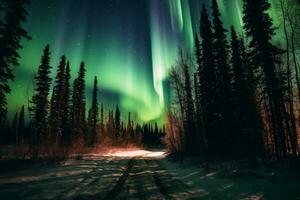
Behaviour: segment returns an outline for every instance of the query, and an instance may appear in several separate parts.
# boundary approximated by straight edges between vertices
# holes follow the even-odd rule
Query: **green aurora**
[[[129,111],[133,113],[136,119],[144,122],[153,120],[164,121],[164,115],[166,107],[169,103],[170,91],[168,84],[168,72],[171,66],[175,64],[177,54],[179,46],[192,52],[194,35],[198,30],[199,16],[202,3],[209,4],[209,0],[149,0],[145,1],[135,0],[104,0],[100,1],[86,0],[53,0],[49,1],[33,0],[29,12],[28,22],[24,25],[32,37],[32,41],[23,41],[24,48],[20,51],[21,57],[19,66],[15,68],[16,79],[11,85],[12,91],[8,98],[8,108],[10,116],[24,104],[27,105],[33,93],[33,77],[39,64],[42,50],[46,44],[50,44],[52,53],[52,72],[54,77],[59,60],[62,55],[66,55],[71,65],[72,79],[76,76],[81,61],[86,62],[87,72],[86,80],[87,88],[87,103],[89,107],[93,78],[96,74],[99,80],[100,89],[99,100],[112,108],[118,103],[124,114]],[[223,21],[226,27],[234,25],[242,35],[242,0],[218,0],[222,15]],[[277,26],[279,17],[274,7],[270,12]],[[277,1],[273,0],[272,4]]]

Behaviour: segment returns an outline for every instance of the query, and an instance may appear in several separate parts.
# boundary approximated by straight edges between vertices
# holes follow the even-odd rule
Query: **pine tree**
[[[201,102],[201,86],[199,78],[199,73],[195,72],[197,73],[194,73],[194,83],[195,109],[196,123],[199,141],[199,152],[202,153],[203,153],[204,149],[204,133],[202,117]],[[195,37],[195,55],[197,64],[197,68],[199,71],[202,67],[202,62],[201,60],[202,58],[200,46],[200,42],[198,36],[198,34],[196,34]]]
[[[71,102],[71,95],[70,80],[71,76],[70,71],[70,66],[69,62],[67,62],[65,70],[65,74],[64,76],[65,78],[63,100],[62,110],[64,110],[64,114],[62,117],[62,129],[63,143],[68,146],[69,144],[70,146],[71,134]]]
[[[240,156],[258,155],[262,155],[263,151],[262,135],[261,124],[258,111],[256,99],[254,83],[252,81],[253,72],[249,68],[247,65],[246,58],[245,59],[246,54],[244,49],[244,45],[238,37],[234,28],[235,27],[231,27],[231,40],[230,44],[231,48],[231,57],[230,61],[233,75],[232,84],[233,95],[232,96],[233,101],[232,118],[235,121],[240,122],[235,124],[235,133],[232,139],[234,144],[235,152],[236,156],[242,157]]]
[[[120,106],[116,105],[115,116],[115,126],[116,138],[119,139],[121,134],[121,120],[119,107]]]
[[[105,134],[104,136],[105,133],[103,132],[105,132],[104,125],[104,112],[103,103],[101,103],[100,114],[100,134],[98,134],[104,138]]]
[[[16,144],[17,146],[18,142],[18,127],[17,129],[18,125],[18,112],[16,112],[13,119],[11,126],[11,131],[12,135],[8,138],[13,138],[13,144]]]
[[[55,83],[52,94],[51,103],[50,115],[51,129],[52,135],[56,140],[56,141],[61,138],[62,134],[62,127],[64,122],[62,121],[63,117],[65,114],[64,106],[65,100],[65,77],[66,57],[62,56],[58,67],[57,68],[57,72],[55,80]]]
[[[230,81],[231,83],[230,74],[230,69],[228,63],[228,43],[226,39],[226,34],[227,30],[223,26],[221,19],[221,14],[218,7],[217,0],[212,0],[212,6],[213,28],[213,47],[214,63],[214,67],[216,75],[217,85],[217,102],[218,112],[220,115],[220,120],[218,123],[219,128],[218,141],[218,148],[222,154],[226,154],[233,145],[231,140],[232,136],[232,130],[235,126],[235,122],[230,119],[232,119],[231,112],[232,107],[231,102],[231,88]],[[228,151],[224,151],[225,148]]]
[[[14,79],[14,75],[11,68],[20,64],[18,63],[19,55],[18,50],[22,48],[20,43],[22,39],[31,39],[28,34],[26,30],[22,28],[22,23],[27,21],[27,14],[26,7],[30,4],[30,0],[4,0],[2,9],[5,10],[5,15],[2,23],[0,20],[0,78],[1,76],[0,83],[0,128],[3,128],[5,124],[6,114],[6,104],[7,106],[6,94],[10,92],[10,87],[7,82]]]
[[[24,104],[21,109],[18,121],[18,126],[17,130],[18,134],[18,143],[16,144],[24,144],[25,134],[25,117]]]
[[[38,69],[37,75],[34,78],[36,82],[35,94],[32,98],[32,102],[33,104],[31,108],[32,113],[33,117],[33,123],[34,129],[32,137],[32,143],[35,145],[42,143],[42,139],[45,139],[47,133],[48,125],[48,109],[49,105],[48,98],[51,82],[50,72],[51,68],[50,63],[50,49],[49,45],[47,45],[44,50],[43,55],[41,59],[41,63]]]
[[[192,86],[190,72],[190,67],[187,58],[186,59],[181,51],[180,55],[180,59],[179,64],[181,68],[182,66],[184,78],[184,92],[185,90],[184,99],[184,114],[185,112],[184,119],[184,127],[186,142],[186,149],[188,154],[190,155],[199,153],[197,148],[196,150],[198,137],[197,136],[195,122],[195,113],[192,94]]]
[[[217,90],[216,83],[217,83],[215,70],[214,69],[213,39],[213,36],[211,24],[204,4],[201,12],[200,27],[200,35],[202,40],[201,42],[202,56],[201,60],[202,64],[198,69],[199,78],[200,82],[201,98],[201,104],[204,130],[208,145],[209,148],[207,153],[214,154],[214,151],[216,151],[220,142],[217,142],[219,139],[218,135],[220,130],[218,128],[218,124],[220,119],[220,115],[217,108]]]
[[[250,39],[250,43],[249,46],[251,50],[250,54],[251,56],[251,61],[261,72],[263,84],[263,89],[265,90],[267,103],[270,110],[272,133],[274,139],[276,156],[280,159],[288,156],[287,145],[288,141],[286,135],[287,131],[284,122],[284,116],[285,109],[283,99],[283,92],[281,88],[280,83],[276,74],[276,67],[279,63],[281,51],[277,47],[272,44],[272,39],[275,34],[275,31],[271,17],[267,12],[271,6],[267,0],[260,0],[254,1],[248,0],[244,0],[244,9],[243,14],[244,26],[247,35]]]
[[[75,137],[79,137],[81,135],[79,134],[84,134],[85,130],[86,121],[85,120],[85,70],[85,66],[83,62],[80,65],[80,70],[79,68],[78,76],[74,81],[73,89],[72,104],[72,129]]]
[[[87,143],[91,146],[95,143],[97,135],[97,125],[99,121],[99,115],[98,98],[98,89],[97,85],[98,83],[97,78],[95,75],[94,81],[94,85],[92,99],[92,105],[90,111],[89,117],[90,119],[90,124],[89,122],[90,128],[90,133],[88,141],[90,141]]]

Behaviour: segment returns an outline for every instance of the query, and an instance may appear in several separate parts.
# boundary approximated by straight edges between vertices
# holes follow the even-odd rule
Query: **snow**
[[[220,199],[224,200],[231,199],[292,199],[300,199],[299,171],[294,171],[282,166],[267,166],[248,167],[244,165],[228,163],[219,163],[211,164],[209,172],[202,166],[196,165],[194,161],[186,160],[179,162],[174,162],[165,157],[166,153],[162,150],[149,150],[133,148],[128,148],[124,149],[116,148],[108,151],[82,155],[76,155],[62,163],[53,165],[47,165],[33,164],[21,166],[16,170],[2,173],[0,176],[0,199],[20,199],[24,200],[31,199],[129,199]]]
[[[232,166],[232,163],[216,163],[210,166],[210,172],[201,167],[192,166],[188,160],[181,162],[176,162],[165,160],[161,161],[163,166],[171,173],[179,177],[181,181],[189,185],[191,188],[202,189],[201,199],[220,199],[224,200],[228,199],[249,199],[253,200],[258,199],[300,199],[300,172],[292,170],[287,167],[283,167],[278,165],[271,167],[262,166],[253,168],[245,168],[238,165]]]

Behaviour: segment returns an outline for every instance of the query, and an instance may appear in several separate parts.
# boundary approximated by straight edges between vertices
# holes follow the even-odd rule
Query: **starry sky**
[[[170,91],[168,81],[168,72],[171,66],[175,64],[177,52],[179,47],[191,52],[193,48],[193,40],[195,32],[199,32],[199,16],[202,3],[209,5],[209,0],[32,0],[29,10],[28,20],[24,25],[33,39],[22,43],[24,47],[20,52],[21,57],[19,66],[14,69],[16,76],[15,82],[11,84],[12,92],[8,97],[8,105],[9,113],[13,113],[24,104],[27,106],[33,92],[34,83],[33,77],[36,72],[44,46],[50,44],[52,54],[51,56],[52,76],[54,77],[61,56],[65,54],[71,65],[72,80],[76,77],[80,62],[85,61],[87,72],[86,78],[87,90],[87,105],[90,105],[94,75],[98,77],[100,90],[99,101],[106,106],[113,107],[118,103],[123,113],[131,111],[135,119],[145,122],[153,120],[163,121],[165,110],[169,102]],[[227,28],[233,24],[242,35],[242,0],[218,0],[224,23]],[[273,17],[277,17],[274,9],[269,12]]]

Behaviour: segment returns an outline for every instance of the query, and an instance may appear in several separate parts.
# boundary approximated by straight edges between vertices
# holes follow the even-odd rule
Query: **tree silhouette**
[[[96,141],[97,133],[97,125],[99,121],[99,115],[98,98],[98,88],[97,84],[98,84],[97,78],[95,75],[94,82],[93,92],[92,99],[92,104],[91,108],[89,112],[89,118],[88,122],[90,130],[88,138],[88,145],[90,146],[94,145],[95,141]]]
[[[256,1],[244,0],[244,26],[247,35],[250,39],[250,43],[249,46],[251,50],[251,62],[260,70],[263,83],[263,88],[266,94],[266,99],[271,118],[271,129],[275,145],[276,156],[279,158],[287,157],[288,152],[287,151],[287,127],[284,123],[284,114],[285,110],[282,87],[280,86],[280,82],[276,73],[276,66],[279,64],[281,51],[271,43],[272,38],[275,34],[275,30],[271,18],[267,12],[271,5],[266,0]]]
[[[214,155],[213,151],[217,151],[218,145],[222,142],[219,137],[220,131],[218,127],[220,119],[220,114],[217,105],[217,82],[216,73],[214,67],[213,38],[212,27],[204,4],[201,13],[200,26],[201,46],[202,54],[201,61],[202,65],[198,66],[198,71],[200,83],[201,95],[201,105],[203,116],[203,123],[205,135],[208,143],[210,153]]]
[[[72,131],[75,137],[79,137],[80,135],[82,138],[85,131],[86,122],[85,121],[85,72],[85,68],[84,63],[83,61],[80,65],[80,70],[79,68],[78,76],[74,81],[73,89],[72,104]]]
[[[115,116],[115,130],[116,138],[119,138],[121,135],[121,119],[119,107],[120,106],[116,105]]]
[[[21,108],[20,115],[19,113],[18,125],[17,132],[18,134],[17,139],[18,137],[17,144],[24,144],[25,136],[25,115],[24,104]]]
[[[71,123],[72,125],[71,118],[71,108],[72,104],[71,97],[70,78],[71,78],[70,71],[70,66],[69,62],[67,62],[65,70],[65,72],[64,79],[65,77],[64,84],[64,92],[62,100],[63,100],[62,110],[64,110],[64,113],[62,117],[62,137],[63,141],[62,141],[66,146],[70,145],[71,139]]]
[[[51,131],[56,142],[61,138],[63,129],[63,123],[66,123],[62,121],[63,117],[65,114],[65,105],[64,107],[65,99],[65,90],[66,84],[65,86],[66,81],[65,77],[66,57],[62,56],[58,67],[57,68],[57,73],[55,79],[55,83],[52,94],[51,100],[50,113]]]
[[[18,50],[22,48],[20,43],[22,39],[31,39],[26,30],[22,28],[22,23],[27,21],[27,14],[26,7],[30,4],[30,0],[13,0],[15,1],[7,0],[3,0],[2,8],[5,12],[3,23],[1,20],[0,22],[0,78],[1,76],[0,83],[0,129],[4,126],[6,122],[6,106],[7,102],[6,98],[6,94],[10,92],[10,87],[7,82],[14,79],[14,75],[12,71],[12,67],[19,65],[18,60],[20,56],[19,55]]]
[[[48,97],[50,89],[51,81],[50,72],[51,68],[50,63],[50,47],[51,46],[47,45],[44,50],[43,55],[41,59],[41,63],[38,69],[37,75],[34,78],[36,82],[35,94],[32,98],[32,104],[31,110],[33,113],[33,123],[32,121],[34,128],[32,138],[32,143],[35,145],[39,144],[47,135],[48,125],[48,110],[49,106]]]

